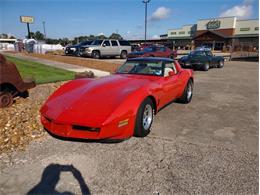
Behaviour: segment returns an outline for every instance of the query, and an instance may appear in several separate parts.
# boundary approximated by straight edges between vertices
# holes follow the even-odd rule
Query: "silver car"
[[[98,59],[101,57],[112,56],[120,56],[120,58],[124,59],[128,56],[126,55],[131,52],[131,46],[129,42],[125,40],[118,40],[107,39],[103,40],[97,40],[93,41],[90,45],[85,46],[81,48],[82,55],[85,56],[92,57]]]

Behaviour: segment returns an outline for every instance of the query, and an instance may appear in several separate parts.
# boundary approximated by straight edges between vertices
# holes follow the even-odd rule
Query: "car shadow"
[[[84,179],[81,174],[79,170],[77,169],[72,165],[71,165],[49,164],[44,170],[42,174],[41,181],[30,190],[27,194],[28,195],[39,195],[39,194],[43,195],[56,194],[54,195],[63,194],[69,195],[74,193],[66,191],[64,192],[60,192],[55,189],[55,188],[59,181],[61,172],[71,172],[75,179],[78,181],[82,194],[86,195],[90,195],[90,191],[87,185],[86,184]]]

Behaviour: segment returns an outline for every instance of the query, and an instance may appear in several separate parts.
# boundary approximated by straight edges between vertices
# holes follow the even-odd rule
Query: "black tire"
[[[210,66],[209,62],[205,62],[205,63],[202,68],[204,72],[205,71],[208,71],[210,67]]]
[[[177,100],[179,101],[177,102],[186,104],[190,102],[191,102],[193,94],[193,87],[194,85],[192,80],[190,79],[187,84],[182,95],[180,99]],[[189,94],[189,90],[191,90],[191,94]]]
[[[222,60],[218,62],[218,66],[216,67],[220,68],[223,68],[224,66],[224,61]]]
[[[150,98],[146,98],[142,103],[139,108],[137,114],[136,119],[134,132],[134,136],[139,137],[143,137],[147,136],[150,132],[151,127],[153,122],[154,116],[154,106],[152,100]],[[145,128],[144,121],[146,107],[151,107],[152,109],[151,119],[149,123],[148,127]]]
[[[120,55],[121,60],[122,59],[126,59],[127,57],[127,51],[122,51]]]
[[[22,92],[18,95],[20,95],[20,97],[25,98],[29,97],[29,93],[27,89],[26,91]]]
[[[8,91],[2,91],[4,92],[0,92],[0,106],[1,108],[11,106],[13,102],[13,98],[12,94]]]
[[[92,57],[95,59],[100,59],[100,52],[98,51],[93,51],[92,53]]]

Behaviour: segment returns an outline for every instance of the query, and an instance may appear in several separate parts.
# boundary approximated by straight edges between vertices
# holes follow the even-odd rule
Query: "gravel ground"
[[[40,107],[46,99],[56,88],[62,84],[60,83],[53,83],[51,84],[39,85],[35,88],[29,91],[30,97],[25,99],[21,98],[16,98],[14,104],[10,107],[1,110],[0,115],[0,154],[6,152],[10,152],[17,149],[23,149],[27,145],[33,140],[37,138],[41,137],[46,133],[42,129],[39,118],[40,118],[39,111]]]

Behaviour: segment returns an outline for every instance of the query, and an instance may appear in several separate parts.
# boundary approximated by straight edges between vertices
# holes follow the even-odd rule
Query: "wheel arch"
[[[15,87],[16,86],[11,83],[6,83],[8,82],[0,84],[0,91],[5,91],[6,90],[10,92],[15,92],[19,90]]]
[[[155,97],[151,95],[150,95],[145,98],[150,98],[152,101],[154,106],[155,112],[156,115],[157,111],[157,103]]]

